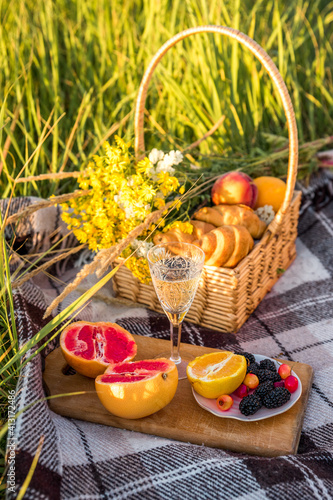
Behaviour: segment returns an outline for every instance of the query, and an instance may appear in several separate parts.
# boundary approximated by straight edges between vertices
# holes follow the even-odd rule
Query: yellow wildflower
[[[154,205],[157,209],[161,209],[164,205],[165,207],[165,200],[159,197],[154,200]]]
[[[149,175],[149,173],[152,167],[152,165],[149,159],[147,158],[145,158],[137,163],[137,171],[140,173],[147,175]]]
[[[167,230],[174,228],[178,228],[181,232],[188,234],[192,234],[193,232],[193,225],[189,222],[175,221],[168,225]],[[166,230],[162,231],[165,232],[165,231]]]
[[[179,186],[179,181],[174,174],[176,170],[172,168],[170,161],[175,157],[174,165],[178,165],[179,159],[177,155],[167,156],[169,164],[154,166],[148,157],[138,162],[130,149],[130,144],[124,142],[121,138],[115,137],[116,145],[111,146],[107,141],[103,145],[103,155],[94,155],[87,168],[85,174],[80,176],[78,180],[79,185],[82,190],[90,190],[89,195],[74,199],[62,205],[63,210],[62,217],[64,221],[74,233],[80,242],[87,244],[91,250],[95,251],[113,246],[122,239],[127,237],[130,231],[136,227],[153,211],[164,207],[167,201],[171,200]],[[128,266],[139,279],[145,282],[151,281],[147,262],[144,257],[135,256],[129,260]],[[165,221],[161,218],[158,222],[161,228],[165,225]],[[178,193],[183,193],[185,188],[181,186]],[[175,205],[180,206],[180,200]]]

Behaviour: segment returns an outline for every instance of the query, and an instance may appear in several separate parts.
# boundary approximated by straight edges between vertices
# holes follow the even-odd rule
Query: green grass
[[[238,28],[252,37],[265,49],[277,65],[289,89],[295,109],[301,143],[328,136],[333,124],[333,53],[333,2],[293,0],[287,4],[281,0],[233,1],[181,0],[124,0],[79,0],[41,0],[9,1],[0,0],[0,52],[5,55],[0,59],[0,100],[3,110],[0,122],[0,147],[3,156],[6,139],[9,148],[0,179],[1,196],[8,196],[10,188],[6,172],[15,177],[35,149],[46,122],[53,111],[49,126],[65,113],[37,154],[25,169],[24,176],[81,169],[114,125],[133,112],[117,132],[129,139],[133,138],[133,113],[137,90],[146,67],[154,54],[168,38],[185,28],[206,24],[220,24]],[[163,137],[147,120],[146,146],[170,148],[170,136],[181,146],[187,145],[203,135],[224,114],[226,119],[218,131],[200,146],[200,153],[221,156],[262,154],[270,149],[261,132],[286,136],[285,120],[281,106],[268,76],[250,53],[224,36],[204,34],[188,38],[169,51],[157,68],[149,90],[147,109],[167,134]],[[73,187],[73,180],[18,184],[15,195],[33,193],[41,196],[68,191]]]
[[[0,0],[0,192],[2,197],[28,195],[46,197],[71,191],[77,183],[74,179],[38,181],[14,184],[14,177],[76,171],[84,168],[92,155],[98,152],[103,141],[116,131],[127,140],[133,139],[133,129],[135,100],[142,76],[152,57],[165,41],[183,29],[206,24],[226,25],[236,28],[252,37],[266,50],[281,72],[293,101],[301,144],[312,143],[302,150],[300,173],[307,173],[316,167],[314,153],[329,143],[333,128],[333,3],[326,0],[209,0]],[[204,34],[188,38],[169,51],[156,69],[149,90],[146,106],[151,119],[146,119],[146,148],[172,149],[174,144],[185,147],[201,137],[225,114],[223,125],[192,154],[215,174],[223,170],[241,167],[257,174],[271,169],[272,174],[281,175],[286,171],[287,154],[279,149],[285,142],[287,135],[283,110],[269,78],[254,57],[235,42],[221,36]],[[6,423],[7,392],[15,387],[22,355],[18,350],[15,323],[9,320],[12,303],[7,249],[2,228],[0,234],[1,257],[0,268],[0,422]],[[0,455],[0,476],[4,469],[4,456]],[[1,436],[0,449],[4,449],[5,439]]]

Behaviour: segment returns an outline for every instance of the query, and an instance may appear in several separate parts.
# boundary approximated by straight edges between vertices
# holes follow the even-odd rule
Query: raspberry
[[[252,394],[243,398],[239,404],[239,409],[242,414],[246,416],[252,415],[258,411],[262,406],[262,403],[260,398],[254,394]]]
[[[279,407],[285,404],[289,400],[291,396],[290,392],[286,389],[281,387],[277,387],[263,397],[262,402],[265,407],[270,409]]]

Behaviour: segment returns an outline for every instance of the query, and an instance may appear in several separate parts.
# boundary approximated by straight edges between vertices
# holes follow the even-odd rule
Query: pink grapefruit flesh
[[[103,373],[109,365],[113,366],[119,363],[132,360],[135,356],[137,352],[137,346],[131,334],[116,324],[110,323],[101,323],[78,322],[68,326],[62,333],[60,340],[60,345],[64,356],[69,365],[73,367],[80,374],[93,378]]]

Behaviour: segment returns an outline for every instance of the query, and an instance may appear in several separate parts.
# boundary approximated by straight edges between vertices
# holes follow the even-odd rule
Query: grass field
[[[288,87],[294,106],[301,145],[311,143],[302,159],[300,172],[306,173],[317,166],[313,153],[328,141],[333,129],[333,3],[326,0],[209,0],[0,0],[0,197],[26,195],[47,196],[69,192],[77,186],[74,178],[59,179],[55,174],[75,172],[84,169],[92,155],[100,151],[102,143],[116,132],[127,140],[132,140],[135,100],[142,76],[152,57],[164,42],[181,30],[199,25],[214,24],[234,27],[254,38],[268,53],[279,69]],[[146,104],[146,148],[184,148],[205,134],[224,115],[225,120],[215,133],[201,144],[193,155],[206,166],[214,165],[217,170],[226,158],[267,168],[272,165],[273,171],[283,175],[287,160],[275,152],[286,143],[287,132],[282,108],[270,80],[254,57],[237,44],[217,35],[197,35],[180,43],[167,54],[155,72]],[[7,256],[8,245],[1,226],[0,292],[0,358],[2,366],[17,353],[16,323],[9,320],[12,299]],[[9,370],[0,369],[0,421],[6,422],[7,394],[16,384],[20,360],[17,358]],[[31,178],[42,174],[52,177],[42,181]],[[276,166],[269,164],[277,154],[280,160]],[[2,450],[0,466],[4,472],[4,454]],[[313,141],[322,139],[318,146],[313,146]],[[1,443],[4,451],[5,433]]]
[[[24,170],[23,176],[69,171],[81,169],[114,129],[127,139],[133,138],[133,113],[137,91],[144,71],[155,52],[168,38],[185,28],[206,24],[219,24],[235,27],[252,37],[265,49],[277,65],[289,89],[295,109],[301,143],[330,135],[333,122],[333,79],[332,74],[333,2],[294,0],[288,4],[280,0],[235,1],[175,0],[77,1],[68,0],[6,1],[0,1],[1,26],[0,49],[4,57],[0,57],[0,147],[2,152],[0,186],[2,196],[8,196],[11,185],[7,178],[18,174],[51,126],[55,125],[51,133]],[[181,148],[204,135],[223,114],[227,117],[217,132],[200,146],[201,154],[228,155],[261,155],[273,146],[260,132],[286,137],[285,119],[269,78],[251,54],[227,38],[216,35],[196,35],[180,43],[167,54],[156,70],[147,101],[147,150],[157,145],[169,149],[173,138]],[[16,186],[15,195],[34,193],[45,197],[52,193],[66,192],[72,188],[74,181],[21,183]]]

